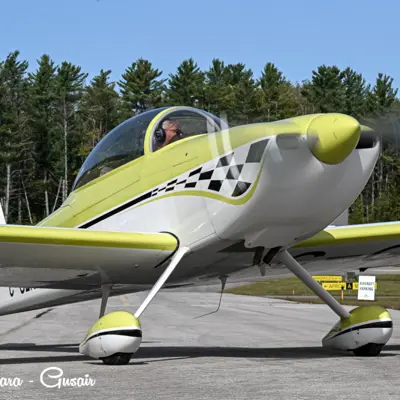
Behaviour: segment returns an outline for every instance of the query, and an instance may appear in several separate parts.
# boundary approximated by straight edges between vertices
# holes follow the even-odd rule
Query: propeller
[[[362,133],[358,147],[365,146],[369,146],[378,140],[385,144],[390,143],[394,148],[399,149],[400,147],[400,110],[381,114],[382,115],[371,115],[360,118],[360,123],[362,126]]]
[[[358,139],[356,135],[348,135],[347,140],[347,149],[343,150],[345,155],[350,147],[350,149],[355,147],[359,149],[373,147],[378,140],[384,149],[389,143],[395,150],[400,150],[400,110],[392,110],[394,111],[377,114],[372,113],[356,119],[361,126],[361,130]],[[304,135],[296,132],[296,124],[292,123],[290,119],[271,122],[271,125],[286,124],[293,124],[293,133],[286,133],[281,135],[277,135],[277,143],[280,148],[285,149],[297,149]],[[310,148],[318,148],[320,142],[318,136],[311,126],[308,132],[307,138]],[[224,125],[223,128],[229,132],[229,124],[227,112],[223,112],[218,116]],[[229,150],[231,145],[224,143],[224,149]],[[320,116],[324,119],[329,117]],[[345,115],[343,114],[335,114],[338,115]]]

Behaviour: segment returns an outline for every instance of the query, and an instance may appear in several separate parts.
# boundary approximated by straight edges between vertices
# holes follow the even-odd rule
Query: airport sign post
[[[328,276],[324,275],[326,276],[313,276],[313,279],[319,282],[342,282],[343,280],[343,276]]]
[[[358,289],[358,300],[367,300],[374,301],[375,299],[375,283],[376,277],[374,276],[359,276]]]
[[[358,291],[358,300],[363,300],[374,301],[377,287],[376,278],[375,276],[359,276],[359,282],[355,281],[348,281],[342,276],[327,276],[313,276],[314,280],[318,281],[325,290],[330,291],[340,291],[342,301],[344,298],[344,291]],[[294,289],[293,294],[294,296]]]
[[[323,282],[322,284],[323,288],[329,291],[338,291],[346,289],[346,282]]]

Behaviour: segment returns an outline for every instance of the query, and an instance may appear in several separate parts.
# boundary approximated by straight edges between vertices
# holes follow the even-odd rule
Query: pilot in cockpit
[[[179,121],[175,120],[164,120],[160,128],[157,129],[154,134],[156,141],[156,150],[160,149],[178,140],[182,139],[183,132],[181,131]]]

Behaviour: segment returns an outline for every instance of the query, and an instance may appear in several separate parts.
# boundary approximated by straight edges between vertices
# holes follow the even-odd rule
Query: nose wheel
[[[363,346],[359,348],[353,350],[353,352],[356,356],[367,357],[373,357],[379,355],[384,346],[383,344],[378,344],[370,343],[368,344]]]
[[[101,359],[105,365],[125,365],[129,364],[131,358],[133,354],[134,353],[117,353],[113,355],[108,357],[102,358]]]

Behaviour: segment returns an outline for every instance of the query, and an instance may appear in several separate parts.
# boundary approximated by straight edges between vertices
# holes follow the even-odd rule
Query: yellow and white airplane
[[[253,124],[230,128],[217,117],[198,109],[187,107],[166,107],[145,112],[122,123],[102,139],[85,161],[77,177],[71,194],[61,207],[37,226],[32,227],[1,224],[0,229],[0,283],[2,287],[0,315],[19,312],[101,297],[100,316],[80,345],[80,352],[109,364],[126,364],[141,345],[142,332],[139,317],[161,288],[196,283],[206,278],[221,277],[252,266],[283,265],[295,274],[339,316],[340,320],[323,339],[323,345],[350,351],[363,356],[377,356],[392,335],[392,320],[387,310],[376,306],[359,307],[349,312],[315,281],[299,261],[314,260],[326,262],[329,267],[340,259],[346,260],[348,270],[354,269],[357,262],[364,268],[390,263],[395,248],[399,246],[400,222],[330,228],[331,223],[351,205],[366,185],[378,158],[380,143],[375,132],[348,116],[340,114],[316,114],[270,123]],[[151,289],[134,315],[124,311],[105,313],[108,296]]]

